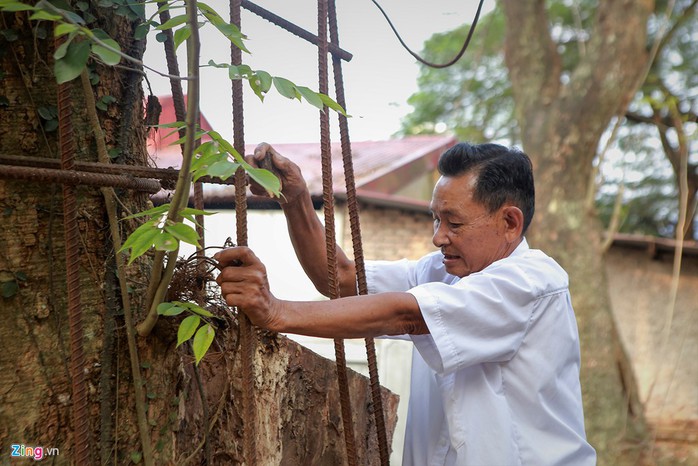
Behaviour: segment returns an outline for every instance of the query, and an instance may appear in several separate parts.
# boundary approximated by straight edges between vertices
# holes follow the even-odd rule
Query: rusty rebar
[[[70,368],[72,383],[72,418],[74,437],[74,446],[73,459],[78,466],[91,464],[90,455],[90,432],[88,406],[88,397],[85,372],[85,358],[83,342],[84,335],[82,317],[80,281],[80,255],[79,246],[80,242],[77,218],[77,198],[74,185],[63,184],[63,203],[64,237],[66,256],[66,279],[70,336]],[[58,85],[58,116],[59,126],[58,130],[60,147],[61,167],[64,171],[68,172],[74,169],[75,153],[75,144],[73,136],[72,117],[71,86],[69,82]],[[62,39],[57,39],[57,47]]]
[[[241,6],[247,10],[293,34],[315,45],[319,46],[320,42],[318,36],[263,8],[248,0],[241,0]],[[329,43],[328,48],[329,52],[343,60],[349,61],[353,58],[352,54],[340,48],[337,44]]]
[[[63,170],[50,168],[20,167],[4,165],[0,165],[0,178],[5,178],[20,179],[38,182],[52,182],[61,183],[65,186],[69,186],[74,190],[76,185],[83,185],[101,187],[112,187],[136,190],[153,194],[158,192],[162,189],[160,183],[156,180],[143,179],[120,175],[103,174],[84,172],[72,169]]]
[[[242,414],[244,426],[243,435],[243,453],[246,465],[251,466],[257,465],[255,400],[254,395],[254,357],[256,345],[254,329],[248,317],[242,312],[238,312],[238,318],[240,333],[241,364],[242,372]],[[247,209],[247,177],[241,166],[235,174],[236,234],[237,244],[241,246],[247,246],[248,242]],[[244,156],[244,113],[242,80],[232,80],[233,139],[233,146],[237,152]],[[230,0],[230,23],[241,29],[241,0]],[[239,66],[242,62],[242,51],[231,42],[231,64]]]
[[[347,197],[347,203],[359,294],[365,296],[368,292],[358,210],[352,154],[347,117],[338,113],[339,123],[340,139]],[[379,449],[380,462],[382,466],[388,466],[390,456],[386,430],[375,346],[373,338],[366,338],[365,340],[374,418]],[[341,60],[333,55],[332,60],[336,102],[346,110],[346,103]],[[339,38],[335,0],[328,0],[328,12],[330,41],[339,45]]]
[[[96,162],[75,161],[75,170],[80,172],[97,173],[167,181],[176,181],[179,175],[179,169],[171,168],[162,168],[116,164],[107,164]],[[23,156],[0,154],[0,177],[2,177],[3,166],[30,167],[60,169],[60,160],[49,158],[29,156]],[[202,183],[233,185],[235,180],[231,177],[224,180],[208,176],[204,176],[199,179]]]
[[[334,217],[334,206],[329,113],[325,108],[320,114],[320,138],[324,212],[328,275],[328,284],[330,299],[336,299],[340,297],[338,278],[336,235]],[[344,343],[343,339],[334,339],[336,366],[345,443],[348,466],[354,466],[358,463],[356,450],[345,354]],[[328,11],[327,0],[318,0],[318,68],[319,92],[328,95],[328,42],[327,38],[328,18]]]

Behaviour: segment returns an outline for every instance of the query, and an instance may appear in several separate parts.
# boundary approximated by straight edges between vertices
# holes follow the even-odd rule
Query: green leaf
[[[187,14],[183,14],[174,17],[170,19],[166,22],[156,27],[157,30],[164,30],[171,29],[184,23],[186,23],[187,19]]]
[[[241,40],[246,37],[235,25],[225,22],[215,10],[206,4],[198,1],[197,5],[199,9],[208,20],[227,38],[242,51],[249,53],[249,51],[245,46]]]
[[[345,110],[336,102],[328,96],[324,94],[318,93],[318,95],[321,99],[324,104],[329,108],[346,117],[349,117]]]
[[[59,46],[55,51],[53,56],[55,60],[58,60],[64,58],[68,50],[68,48],[72,42],[74,35],[71,35],[66,41],[59,45]]]
[[[180,211],[180,215],[214,215],[215,213],[216,212],[212,212],[193,208],[188,207]]]
[[[189,302],[183,302],[175,301],[175,303],[180,306],[185,308],[193,313],[206,317],[214,317],[214,315],[210,312],[195,303]]]
[[[122,220],[131,219],[146,216],[151,216],[151,217],[162,214],[168,211],[170,207],[170,203],[166,203],[156,207],[134,214],[128,216],[123,218]]]
[[[302,86],[297,86],[297,90],[303,97],[309,103],[320,110],[324,112],[324,103],[322,99],[319,94],[306,87]]]
[[[103,43],[112,48],[110,49],[99,44],[92,44],[92,52],[96,54],[106,65],[112,66],[118,64],[121,60],[121,56],[118,52],[122,51],[119,45],[115,40],[111,39],[102,40]]]
[[[137,2],[129,1],[128,3],[128,7],[134,12],[137,17],[138,18],[142,20],[145,19],[145,2]]]
[[[129,263],[130,264],[138,257],[147,251],[152,246],[155,239],[161,232],[161,231],[153,221],[149,221],[138,227],[126,240],[118,252],[121,252],[130,248],[131,252]]]
[[[163,32],[160,32],[156,34],[155,38],[157,42],[163,43],[167,41],[167,34]]]
[[[198,234],[195,229],[188,225],[183,223],[177,223],[172,225],[166,225],[164,229],[173,236],[177,239],[193,245],[198,246],[198,242],[200,238]]]
[[[142,453],[137,451],[135,451],[130,453],[130,458],[133,463],[136,464],[140,463],[142,459]]]
[[[159,235],[154,238],[153,245],[156,250],[165,251],[169,252],[177,250],[179,246],[179,242],[171,234],[161,231],[160,235]]]
[[[273,80],[271,75],[265,71],[261,70],[257,70],[255,73],[256,77],[258,78],[260,83],[260,87],[264,92],[268,92],[270,90]]]
[[[261,185],[267,192],[276,196],[280,196],[281,186],[280,180],[271,172],[267,170],[258,168],[250,167],[245,169],[251,178]]]
[[[204,324],[196,333],[192,345],[197,366],[204,356],[212,343],[215,336],[215,331],[210,324]]]
[[[57,110],[55,107],[51,106],[42,106],[37,109],[40,117],[45,120],[51,120],[56,118],[57,114]]]
[[[85,67],[90,53],[90,44],[85,41],[76,42],[72,41],[68,47],[67,51],[64,57],[56,61],[54,67],[54,72],[58,83],[61,84],[70,81],[79,76],[82,71]]]
[[[175,49],[176,49],[191,36],[191,29],[187,27],[184,28],[181,28],[175,31],[174,36],[174,41]]]
[[[0,3],[0,10],[8,12],[15,12],[24,11],[35,10],[34,6],[24,4],[20,2],[11,1],[9,2],[4,2]]]
[[[3,282],[0,286],[0,293],[3,298],[9,298],[15,295],[19,291],[19,287],[18,283],[14,280]]]
[[[148,36],[147,35],[150,29],[150,24],[151,23],[148,22],[140,24],[136,27],[134,34],[134,39],[139,40],[141,40]]]
[[[278,92],[283,96],[287,98],[292,99],[298,98],[300,101],[300,95],[297,90],[295,84],[288,80],[284,78],[280,77],[273,77],[273,83]]]
[[[69,23],[60,23],[55,26],[54,31],[54,37],[58,37],[77,31],[79,27]]]
[[[235,173],[240,165],[226,160],[221,160],[210,165],[206,171],[209,176],[219,178],[223,180],[227,179]]]
[[[177,340],[177,348],[184,342],[190,339],[194,334],[200,323],[201,319],[198,315],[190,315],[183,320],[180,324],[178,329]]]
[[[158,315],[173,316],[178,315],[185,311],[185,307],[179,306],[177,302],[163,302],[157,306],[157,311]]]
[[[7,42],[13,42],[17,40],[18,40],[19,36],[17,31],[13,29],[3,29],[5,30],[0,30],[0,35],[2,35]]]
[[[59,15],[51,13],[45,10],[38,10],[29,17],[30,20],[37,20],[57,21],[63,18]]]

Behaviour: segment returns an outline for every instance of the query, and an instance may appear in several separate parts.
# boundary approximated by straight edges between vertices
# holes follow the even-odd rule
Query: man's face
[[[485,206],[473,200],[476,177],[472,174],[468,173],[454,177],[441,177],[435,186],[430,207],[434,218],[434,231],[433,244],[442,250],[444,264],[447,272],[458,277],[463,277],[483,269],[492,263],[507,256],[514,248],[506,236],[506,220],[503,211],[504,207],[490,214]]]

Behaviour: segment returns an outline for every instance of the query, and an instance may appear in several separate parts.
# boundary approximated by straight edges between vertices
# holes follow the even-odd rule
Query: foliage
[[[96,78],[89,67],[95,62],[110,66],[120,64],[124,61],[144,66],[140,61],[123,53],[120,45],[103,30],[92,26],[96,21],[90,13],[90,3],[78,0],[73,7],[60,0],[48,1],[42,0],[34,5],[15,0],[0,0],[0,12],[27,14],[30,21],[54,23],[53,34],[59,40],[54,55],[54,73],[59,84],[70,82],[87,70],[93,83]],[[208,4],[196,1],[197,24],[193,24],[185,11],[185,4],[177,1],[160,4],[153,15],[146,19],[145,2],[130,2],[126,0],[100,0],[98,6],[139,23],[133,36],[137,40],[144,39],[151,29],[157,30],[156,41],[167,41],[166,31],[172,30],[175,48],[192,39],[193,28],[211,25],[236,47],[245,52],[250,53],[244,42],[247,38],[235,25],[227,22]],[[190,182],[208,176],[226,179],[241,168],[272,195],[279,196],[281,187],[278,178],[268,170],[252,167],[218,132],[199,130],[174,142],[190,148],[181,169],[186,175],[175,191],[174,199],[188,198]],[[200,238],[195,228],[197,215],[207,215],[211,213],[182,206],[178,201],[132,215],[126,218],[148,218],[130,235],[119,249],[119,254],[129,250],[129,264],[151,249],[170,254],[178,252],[180,240],[198,247]],[[210,60],[207,65],[227,70],[230,80],[245,79],[261,101],[273,87],[280,94],[289,99],[303,100],[322,111],[327,107],[346,116],[342,107],[329,97],[262,70],[254,70],[246,65],[220,64]],[[193,346],[197,364],[208,349],[215,335],[215,329],[208,323],[199,326],[201,320],[211,317],[210,313],[194,303],[165,303],[153,302],[151,308],[152,315],[177,315],[185,310],[191,313],[180,325],[178,344],[193,337]],[[48,132],[57,129],[57,112],[55,107],[47,106],[37,109]],[[172,275],[166,272],[154,274],[151,280],[158,283],[157,289],[166,288]],[[18,287],[16,279],[2,284],[3,297],[12,296]],[[97,108],[104,111],[116,99],[106,94],[96,104]],[[187,125],[184,121],[165,125],[175,131],[184,131]],[[1,30],[2,36],[8,41],[16,40],[17,31]],[[165,11],[178,13],[162,24],[156,19]],[[206,134],[210,141],[194,145],[188,138],[199,140]],[[37,36],[47,37],[46,30],[37,26],[35,30]],[[164,255],[156,256],[156,261],[165,260]],[[184,196],[178,196],[178,190],[184,192]]]
[[[698,49],[694,46],[698,35],[698,24],[693,18],[696,6],[691,0],[678,0],[671,21],[673,26],[659,51],[641,91],[631,105],[630,112],[644,118],[640,121],[626,120],[614,149],[616,161],[604,162],[603,167],[622,165],[625,169],[643,173],[643,180],[627,184],[625,212],[627,216],[621,231],[666,235],[674,229],[667,226],[670,218],[676,219],[676,179],[665,176],[666,171],[647,170],[640,164],[630,168],[628,160],[640,160],[630,147],[636,147],[638,138],[644,140],[644,155],[650,150],[671,157],[657,141],[657,122],[652,120],[656,116],[664,125],[669,119],[669,103],[675,101],[686,124],[684,128],[689,143],[697,138],[696,119],[698,112],[698,75],[695,71],[698,64]],[[418,80],[419,90],[408,99],[414,110],[403,119],[401,133],[406,134],[430,134],[444,128],[460,139],[475,142],[496,141],[509,145],[521,145],[520,135],[514,115],[514,103],[503,55],[505,25],[503,13],[497,8],[480,20],[468,50],[460,61],[450,68],[436,69],[422,66]],[[561,58],[562,80],[566,81],[585,52],[590,36],[597,2],[556,0],[547,3],[552,35]],[[458,52],[469,29],[468,24],[453,31],[432,36],[424,45],[424,56],[431,61],[443,61]],[[662,15],[667,3],[657,1],[655,16],[651,24],[651,36],[661,33]],[[609,179],[598,194],[599,209],[605,221],[609,206]],[[678,143],[678,128],[668,128],[668,141],[675,147]],[[689,173],[697,173],[698,160],[693,160]],[[673,207],[667,211],[668,198],[673,195]],[[645,127],[634,131],[627,126],[641,124]],[[633,206],[645,206],[640,210]]]
[[[208,350],[215,337],[215,329],[209,319],[215,316],[195,303],[188,302],[172,301],[174,302],[161,303],[157,309],[159,315],[172,316],[180,315],[186,311],[190,314],[180,322],[177,338],[177,346],[193,338],[192,343],[192,347],[197,365],[199,363]],[[200,326],[202,320],[205,322]]]

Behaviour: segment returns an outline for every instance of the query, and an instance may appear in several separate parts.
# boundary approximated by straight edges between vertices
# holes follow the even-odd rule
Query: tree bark
[[[249,381],[241,381],[236,318],[227,308],[219,314],[217,336],[208,354],[196,369],[187,344],[176,348],[177,319],[161,318],[149,339],[138,339],[139,369],[143,375],[149,440],[156,464],[218,464],[243,464],[241,394],[245,383],[256,392],[257,457],[266,464],[344,464],[345,458],[334,364],[282,337],[259,332],[255,356],[256,378]],[[30,182],[0,177],[0,284],[3,290],[0,299],[0,372],[0,451],[6,460],[13,444],[59,450],[51,456],[54,465],[75,464],[75,437],[71,406],[73,399],[68,362],[70,358],[61,186],[50,181]],[[80,281],[84,331],[85,373],[88,390],[89,456],[91,464],[142,464],[142,442],[137,426],[134,389],[113,248],[103,197],[97,188],[78,187],[78,219],[80,230]],[[29,22],[26,12],[2,14],[0,28],[17,33],[16,41],[7,42],[8,35],[0,36],[0,63],[3,77],[0,84],[0,145],[0,154],[58,158],[57,132],[51,130],[51,107],[56,105],[56,82],[52,72],[53,39],[50,25]],[[140,72],[94,65],[100,81],[94,88],[97,98],[110,94],[116,101],[98,114],[108,147],[119,152],[114,162],[145,165],[147,157]],[[351,372],[349,379],[360,465],[379,463],[367,379]],[[77,161],[97,161],[94,132],[86,115],[83,91],[77,79],[71,85],[73,135],[77,146]],[[118,41],[125,52],[139,59],[145,44],[133,41],[134,22],[109,10],[91,10],[101,28]],[[137,323],[142,318],[151,258],[146,256],[129,267],[130,296]],[[132,213],[143,210],[150,201],[144,193],[118,192],[120,203]],[[389,439],[394,428],[397,397],[384,391]],[[124,237],[137,226],[133,220],[120,221]],[[38,27],[48,28],[43,37],[36,37]]]
[[[537,212],[529,236],[532,246],[544,249],[569,272],[573,301],[579,325],[582,350],[582,379],[587,431],[590,441],[599,452],[599,464],[635,464],[641,452],[618,440],[623,439],[631,441],[644,432],[644,423],[634,387],[635,382],[615,327],[606,286],[601,248],[601,227],[595,213],[586,210],[584,201],[594,159],[601,135],[611,120],[633,96],[647,61],[646,39],[647,22],[654,4],[650,0],[599,2],[594,28],[587,49],[578,66],[564,77],[561,73],[560,58],[555,49],[543,0],[530,1],[504,0],[502,4],[507,21],[505,54],[516,104],[516,117],[522,129],[523,148],[533,160],[537,192]]]

